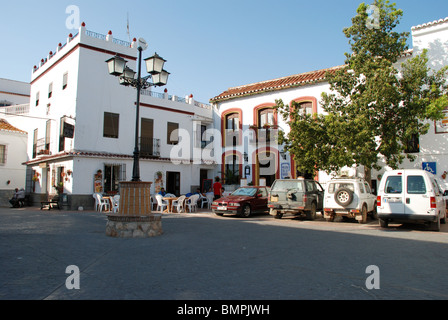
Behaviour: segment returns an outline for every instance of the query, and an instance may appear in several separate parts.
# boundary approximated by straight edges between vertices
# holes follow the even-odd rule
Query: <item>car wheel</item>
[[[311,210],[306,212],[306,218],[309,220],[315,220],[316,218],[316,203],[313,202],[311,205]]]
[[[337,204],[338,204],[344,207],[349,205],[353,200],[353,193],[350,189],[346,188],[341,188],[336,191],[334,198]]]
[[[365,224],[367,221],[367,207],[364,205],[363,205],[361,213],[362,217],[362,219],[357,221],[361,224]]]
[[[244,206],[244,207],[242,211],[241,216],[245,218],[249,217],[251,214],[251,207],[248,205]]]
[[[278,213],[273,217],[276,219],[280,219],[284,216],[283,215],[282,213]]]

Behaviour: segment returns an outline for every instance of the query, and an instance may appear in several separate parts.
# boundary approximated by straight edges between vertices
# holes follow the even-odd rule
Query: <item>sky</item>
[[[342,32],[343,28],[349,27],[358,7],[362,0],[314,0],[310,1],[294,0],[162,0],[80,0],[0,1],[0,78],[30,82],[32,67],[56,48],[59,42],[65,42],[69,33],[74,31],[68,28],[74,20],[73,11],[67,10],[72,5],[79,9],[79,20],[86,23],[86,29],[104,34],[111,30],[115,38],[128,41],[127,24],[129,20],[130,39],[143,37],[149,45],[145,58],[156,52],[167,60],[164,68],[171,73],[167,87],[169,94],[183,96],[193,94],[195,100],[208,103],[211,98],[232,87],[340,65],[344,63],[344,53],[350,51],[348,40]],[[396,0],[396,6],[405,12],[397,31],[411,31],[412,26],[448,17],[448,0]],[[365,0],[368,4],[374,0]],[[160,92],[162,88],[154,90]]]

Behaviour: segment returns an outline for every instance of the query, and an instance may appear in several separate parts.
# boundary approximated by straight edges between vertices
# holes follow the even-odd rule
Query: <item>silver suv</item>
[[[336,216],[355,218],[360,223],[367,223],[367,216],[370,212],[376,219],[376,196],[371,192],[371,188],[365,180],[360,178],[349,178],[343,177],[341,178],[336,178],[329,181],[326,186],[324,201],[324,216],[327,221],[333,221]]]
[[[305,214],[308,220],[314,220],[316,217],[316,213],[317,211],[321,212],[322,210],[324,191],[321,185],[316,181],[309,179],[298,178],[300,179],[277,179],[272,186],[268,198],[268,205],[271,215],[278,219],[282,218],[284,214],[300,215]]]

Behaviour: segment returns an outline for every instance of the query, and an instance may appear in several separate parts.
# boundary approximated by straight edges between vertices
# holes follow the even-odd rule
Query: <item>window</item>
[[[6,164],[6,145],[0,145],[0,165],[2,165]]]
[[[38,133],[38,129],[35,129],[33,135],[33,159],[36,158],[37,154],[37,147]]]
[[[103,137],[110,138],[118,138],[119,134],[119,114],[104,112],[103,134]]]
[[[299,111],[298,109],[299,114],[303,116],[306,115],[312,115],[313,113],[313,107],[312,102],[303,102],[299,104]]]
[[[413,134],[412,136],[407,142],[405,150],[406,153],[418,153],[420,152],[419,147],[419,138],[418,134]]]
[[[240,119],[238,113],[233,113],[226,116],[226,141],[226,146],[235,146],[238,144],[239,138]]]
[[[68,72],[67,72],[63,74],[63,78],[62,89],[65,90],[67,86],[68,80]]]
[[[386,181],[385,187],[385,191],[386,193],[397,194],[401,194],[402,192],[402,177],[400,176],[389,176]]]
[[[178,144],[179,140],[178,132],[179,126],[179,124],[178,123],[174,123],[168,122],[167,125],[167,144]]]
[[[410,194],[424,194],[426,193],[426,189],[425,182],[423,176],[408,176],[407,179],[407,193]]]
[[[228,184],[238,184],[239,182],[240,175],[239,168],[239,160],[237,155],[232,155],[227,157],[226,156],[225,173],[224,171],[225,179],[225,183]]]
[[[39,104],[40,96],[40,92],[38,92],[37,91],[36,96],[35,106],[38,106]]]
[[[104,192],[107,193],[114,193],[119,192],[119,182],[121,181],[125,181],[126,179],[126,165],[124,164],[105,164],[104,177]]]
[[[263,128],[265,126],[271,126],[275,125],[274,120],[274,110],[272,109],[264,109],[259,112],[259,127]]]
[[[48,98],[51,98],[52,96],[53,87],[53,83],[52,81],[49,85],[48,94]]]

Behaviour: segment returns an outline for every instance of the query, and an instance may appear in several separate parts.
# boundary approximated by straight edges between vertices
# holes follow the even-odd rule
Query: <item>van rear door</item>
[[[430,197],[428,193],[432,187],[429,185],[427,185],[428,179],[425,179],[426,177],[420,174],[412,172],[408,172],[405,177],[406,181],[405,210],[405,214],[420,214],[427,213],[430,208]]]
[[[403,178],[404,180],[403,174],[399,173],[398,174],[390,175],[387,177],[384,188],[384,195],[382,200],[382,207],[384,212],[388,212],[401,214],[405,214],[405,205],[403,185]]]

